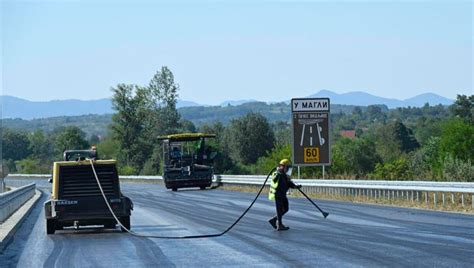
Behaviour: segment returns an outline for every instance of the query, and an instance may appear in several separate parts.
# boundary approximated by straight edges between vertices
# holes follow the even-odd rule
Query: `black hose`
[[[268,174],[265,180],[257,194],[252,202],[249,206],[239,217],[236,221],[225,230],[223,232],[215,234],[200,235],[180,236],[165,236],[149,235],[139,234],[132,231],[124,227],[123,225],[116,216],[111,207],[104,193],[99,180],[93,164],[92,159],[90,162],[97,182],[100,190],[105,201],[110,211],[119,225],[125,230],[132,235],[139,237],[153,238],[166,239],[186,239],[205,238],[218,237],[223,235],[230,231],[246,214],[251,208],[254,204],[260,195],[264,188],[266,183],[271,175],[275,170],[277,168],[273,168]]]

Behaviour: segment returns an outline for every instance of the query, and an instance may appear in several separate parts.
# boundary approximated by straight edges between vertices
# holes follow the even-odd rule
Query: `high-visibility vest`
[[[275,195],[277,187],[278,189],[279,181],[277,172],[275,172],[272,174],[272,178],[270,186],[269,196],[269,200],[275,200]]]

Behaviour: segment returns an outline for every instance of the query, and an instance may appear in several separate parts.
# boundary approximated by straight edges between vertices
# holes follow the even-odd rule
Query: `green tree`
[[[275,135],[275,147],[279,146],[282,147],[291,144],[292,140],[291,139],[292,132],[291,134],[291,126],[288,122],[284,121],[278,121],[271,125],[273,126],[272,127]]]
[[[413,131],[415,134],[416,139],[422,144],[424,144],[432,137],[436,137],[441,135],[442,131],[442,125],[443,121],[440,121],[440,120],[433,117],[424,117],[424,116],[417,119],[416,122],[413,126]]]
[[[1,130],[2,158],[7,160],[9,159],[14,161],[23,159],[30,155],[31,151],[30,150],[30,143],[28,137],[24,132],[20,131],[15,131],[5,128],[1,128]]]
[[[440,151],[442,152],[442,156],[448,154],[455,158],[465,161],[469,160],[474,162],[474,125],[466,122],[459,118],[454,118],[444,123],[440,143]]]
[[[144,164],[142,169],[140,171],[140,175],[155,175],[159,173],[162,168],[162,154],[163,154],[161,141],[155,143],[155,146],[152,146],[151,153],[150,155]],[[153,138],[151,138],[151,140],[156,140]]]
[[[354,130],[356,125],[356,122],[351,118],[347,116],[344,116],[339,120],[338,125],[342,130]]]
[[[359,118],[363,116],[363,114],[362,110],[359,106],[355,106],[357,107],[354,107],[352,111],[352,115],[356,116],[360,117]]]
[[[374,121],[381,122],[385,122],[385,121],[387,117],[383,110],[384,107],[380,105],[369,105],[366,112],[367,114],[367,118],[371,121],[376,122]]]
[[[127,172],[135,170],[142,174],[147,173],[158,173],[161,156],[160,143],[157,138],[163,135],[175,133],[181,130],[180,116],[176,108],[179,87],[174,81],[174,77],[171,71],[165,66],[154,75],[147,87],[121,84],[112,89],[114,95],[112,99],[113,107],[116,112],[113,116],[111,128],[113,133],[113,137],[118,141],[119,147],[119,160],[132,168],[127,170]],[[192,127],[188,123],[186,127]]]
[[[51,158],[53,154],[53,145],[49,136],[45,134],[42,130],[37,130],[28,135],[29,143],[29,149],[33,158],[43,160],[51,159]]]
[[[469,96],[465,95],[457,95],[457,98],[455,102],[450,108],[454,115],[463,119],[472,124],[474,124],[474,95]]]
[[[131,85],[120,84],[115,88],[111,88],[114,93],[112,100],[113,107],[116,112],[112,117],[113,122],[111,127],[114,139],[119,143],[119,160],[127,165],[132,165],[141,168],[146,158],[146,150],[149,146],[144,134],[144,128],[148,126],[145,118],[146,114],[146,106],[147,100],[146,89]]]
[[[193,133],[197,130],[195,125],[194,125],[192,121],[184,119],[181,119],[180,122],[180,126],[182,127],[182,131],[185,132],[189,132]]]
[[[9,172],[10,173],[16,173],[17,171],[16,165],[14,160],[10,159],[1,159],[3,160],[2,162],[6,165]]]
[[[75,126],[68,126],[61,130],[56,136],[54,142],[55,151],[60,155],[66,150],[71,150],[88,149],[89,145],[86,139],[86,134],[79,128]]]
[[[259,157],[263,156],[273,148],[275,140],[273,131],[265,117],[260,114],[250,113],[237,119],[232,120],[225,133],[226,138],[225,138],[230,157],[236,162],[240,163],[245,165],[255,163]]]
[[[416,179],[420,180],[431,179],[436,179],[440,176],[442,169],[442,165],[440,157],[440,137],[431,137],[421,148],[413,153],[410,157],[410,169],[412,173],[416,175]]]
[[[403,153],[407,153],[414,150],[420,146],[413,134],[412,130],[408,128],[402,123],[400,121],[396,121],[386,124],[380,125],[376,128],[374,140],[376,141],[377,151],[384,161],[384,162],[388,162],[396,160]]]
[[[179,86],[174,80],[174,75],[168,67],[164,66],[154,76],[150,82],[148,88],[151,94],[151,99],[160,111],[159,115],[160,131],[163,134],[172,134],[177,132],[180,128],[180,115],[177,110],[176,106],[177,102]]]
[[[290,144],[279,144],[266,156],[260,157],[257,162],[252,169],[252,174],[257,174],[266,175],[271,170],[278,165],[279,161],[285,158],[291,160],[291,148]]]
[[[332,147],[332,158],[330,170],[332,175],[354,175],[357,177],[368,174],[374,170],[376,164],[381,162],[381,158],[376,154],[375,143],[368,139],[358,139],[340,138]]]
[[[106,137],[106,138],[96,145],[99,158],[100,159],[117,159],[119,148],[120,146],[117,140],[116,140],[111,136]]]

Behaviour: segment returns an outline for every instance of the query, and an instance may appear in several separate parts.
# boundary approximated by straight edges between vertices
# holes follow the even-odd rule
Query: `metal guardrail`
[[[44,179],[48,179],[52,177],[52,175],[48,174],[9,174],[8,177],[11,178],[31,178]],[[120,179],[135,180],[162,180],[162,176],[153,176],[149,175],[145,176],[127,175],[123,175],[119,176]]]
[[[11,178],[31,178],[48,179],[52,177],[52,175],[50,174],[9,174],[8,177]]]
[[[4,193],[0,193],[0,223],[3,222],[35,194],[36,185],[33,183],[26,185]]]
[[[437,207],[438,204],[444,206],[448,203],[448,196],[452,204],[460,203],[463,208],[467,205],[468,198],[470,198],[472,208],[474,208],[474,183],[464,182],[442,182],[420,181],[390,181],[368,180],[317,180],[306,179],[302,180],[293,180],[294,182],[303,186],[302,190],[308,193],[312,193],[329,195],[335,197],[343,196],[358,197],[370,199],[400,200],[401,199],[413,202],[420,202],[422,199],[428,206],[432,201],[433,207]],[[226,175],[220,175],[217,180],[222,184],[260,186],[267,176]]]
[[[122,180],[141,180],[150,181],[157,180],[162,181],[163,179],[163,177],[161,176],[150,176],[152,175],[141,176],[123,175],[122,175],[118,177]]]
[[[303,186],[303,191],[310,193],[318,193],[336,197],[341,196],[364,197],[372,199],[384,199],[389,200],[404,199],[408,201],[417,202],[423,201],[428,205],[432,203],[435,208],[439,203],[444,206],[449,202],[453,204],[460,203],[462,207],[467,206],[468,199],[471,198],[472,207],[474,210],[474,183],[466,182],[443,182],[421,181],[393,181],[371,180],[331,180],[305,179],[299,180],[295,179],[294,182]],[[214,182],[226,185],[237,185],[260,186],[267,177],[262,175],[215,175]],[[120,176],[120,179],[132,181],[161,181],[164,179],[160,176]],[[47,178],[51,177],[50,175],[38,174],[11,174],[10,177],[26,177]]]
[[[342,188],[346,187],[357,188],[377,189],[381,188],[393,190],[424,190],[431,191],[432,189],[436,189],[441,192],[457,192],[474,193],[474,183],[464,182],[443,182],[421,181],[394,181],[372,180],[333,180],[293,179],[294,182],[305,186],[333,187]],[[235,183],[262,184],[266,177],[267,176],[226,175],[219,175],[221,182],[226,183]]]

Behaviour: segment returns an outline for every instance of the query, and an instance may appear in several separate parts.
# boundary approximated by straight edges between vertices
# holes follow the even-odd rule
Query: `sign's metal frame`
[[[296,166],[330,166],[331,164],[331,145],[330,132],[331,128],[330,113],[330,98],[292,98],[290,102],[291,108],[291,125],[292,131],[291,129],[292,135],[292,163]],[[295,155],[294,157],[295,152],[294,143],[295,145],[294,134],[294,118],[293,120],[294,113],[327,113],[328,115],[327,119],[328,121],[328,144],[329,148],[328,161],[327,163],[321,163],[301,164],[295,164]],[[328,110],[326,111],[314,111],[298,112],[294,112],[293,109],[293,101],[295,100],[327,100],[328,104]]]

